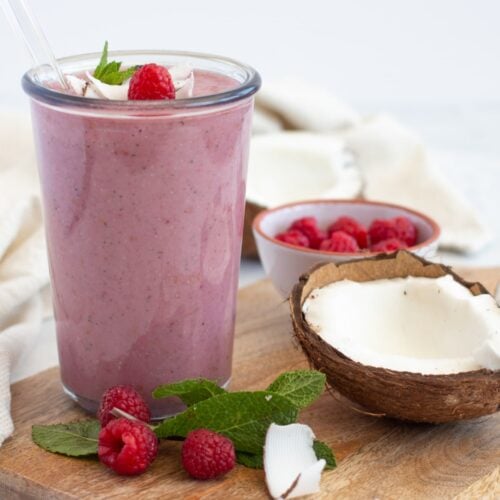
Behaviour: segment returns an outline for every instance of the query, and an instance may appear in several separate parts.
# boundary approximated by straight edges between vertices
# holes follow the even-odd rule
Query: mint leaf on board
[[[101,428],[99,421],[95,419],[72,422],[67,424],[41,425],[32,425],[32,438],[35,443],[42,448],[48,451],[74,457],[88,456],[97,454],[98,446],[98,435]]]
[[[236,454],[236,459],[238,463],[247,467],[257,469],[263,469],[263,456],[262,452],[259,454],[253,454],[245,452],[237,451]]]
[[[266,390],[272,392],[282,395],[288,399],[299,409],[305,408],[318,398],[324,391],[326,380],[326,376],[320,372],[312,370],[301,370],[297,371],[286,372],[280,375]]]
[[[227,392],[211,380],[203,379],[189,379],[180,382],[162,385],[155,388],[152,394],[154,399],[160,399],[175,396],[181,399],[183,403],[189,406],[217,395],[225,393]]]
[[[332,469],[336,467],[336,460],[334,455],[331,449],[327,444],[317,440],[315,440],[313,444],[313,448],[318,459],[325,459],[326,463],[326,469]]]
[[[122,71],[120,70],[122,62],[114,61],[108,62],[108,43],[106,40],[103,50],[100,61],[94,72],[93,76],[104,83],[112,85],[120,85],[134,74],[137,69],[137,65]]]
[[[269,426],[273,422],[281,425],[285,425],[296,421],[298,410],[292,402],[283,396],[265,391],[255,392],[229,392],[206,399],[195,404],[180,414],[159,424],[155,429],[155,433],[159,438],[180,437],[186,437],[190,431],[200,428],[206,428],[225,435],[233,441],[236,450],[256,454],[262,453],[266,433]]]

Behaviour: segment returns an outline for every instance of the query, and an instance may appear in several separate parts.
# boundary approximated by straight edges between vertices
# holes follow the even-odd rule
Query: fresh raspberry
[[[342,216],[333,222],[328,228],[328,234],[338,231],[342,231],[355,238],[360,249],[361,248],[368,248],[368,232],[366,227],[355,219],[351,217],[346,216]]]
[[[113,408],[117,408],[122,410],[144,422],[148,423],[151,418],[150,410],[142,396],[131,386],[119,385],[107,389],[103,395],[101,401],[97,416],[103,428],[108,422],[116,417],[110,413]]]
[[[389,239],[380,241],[377,243],[371,246],[370,250],[374,252],[383,252],[387,253],[396,251],[397,250],[407,248],[406,244],[400,240],[395,238],[391,238]]]
[[[305,217],[294,221],[288,230],[297,230],[303,233],[308,239],[310,248],[317,249],[319,248],[321,243],[327,236],[325,232],[319,229],[317,225],[317,221],[315,217]]]
[[[205,429],[199,429],[193,431],[188,434],[183,444],[181,453],[182,457],[182,464],[184,468],[192,477],[203,480],[215,478],[229,472],[235,466],[235,451],[234,446],[231,440],[215,432]]]
[[[134,74],[131,79],[128,94],[128,99],[133,100],[152,100],[175,99],[175,89],[171,75],[165,67],[153,63],[141,66]]]
[[[351,236],[345,232],[341,231],[336,231],[331,234],[329,239],[325,240],[321,243],[320,249],[325,251],[347,253],[355,252],[359,251],[359,247],[355,238]]]
[[[418,231],[416,227],[408,218],[404,217],[396,217],[394,220],[398,235],[397,238],[408,246],[412,246],[417,243]]]
[[[275,236],[275,239],[287,243],[291,245],[302,247],[309,247],[310,243],[308,238],[301,231],[295,230],[288,230]]]
[[[98,456],[100,461],[105,465],[121,475],[135,475],[143,473],[155,459],[158,451],[158,439],[152,430],[146,425],[137,421],[132,421],[125,418],[120,418],[111,421],[104,427],[101,430],[98,437]]]
[[[381,241],[394,238],[398,239],[406,244],[407,246],[411,246],[415,244],[417,240],[417,229],[409,219],[405,217],[397,217],[392,219],[375,219],[371,224],[369,230],[370,241],[372,245]]]

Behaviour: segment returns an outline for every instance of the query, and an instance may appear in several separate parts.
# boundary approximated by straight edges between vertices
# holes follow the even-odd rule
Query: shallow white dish
[[[402,216],[409,218],[417,228],[418,232],[417,244],[407,249],[413,253],[429,260],[436,254],[440,232],[438,224],[424,214],[397,205],[361,200],[314,200],[284,205],[260,212],[254,220],[252,227],[260,259],[266,273],[282,296],[287,297],[300,276],[314,265],[323,262],[339,262],[376,255],[376,252],[367,251],[352,253],[329,252],[298,247],[276,240],[274,236],[288,228],[297,218],[315,216],[320,227],[325,227],[338,217],[345,216],[353,217],[367,226],[375,219],[386,219]]]

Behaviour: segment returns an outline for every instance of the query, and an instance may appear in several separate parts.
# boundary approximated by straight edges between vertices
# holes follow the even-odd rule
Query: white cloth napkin
[[[492,238],[491,232],[478,213],[465,197],[455,189],[445,177],[417,135],[388,115],[377,115],[363,118],[331,94],[309,83],[289,78],[274,83],[265,85],[257,96],[257,109],[277,118],[289,129],[311,131],[323,135],[325,140],[333,134],[336,139],[343,138],[346,148],[353,152],[363,180],[362,196],[369,200],[392,202],[426,213],[437,221],[442,230],[440,247],[460,252],[471,252],[483,248]],[[253,133],[267,133],[269,142],[276,126],[276,121],[265,129],[261,121]],[[283,132],[276,136],[276,142],[283,142]]]
[[[37,177],[30,125],[26,117],[12,113],[0,113],[0,331],[0,445],[13,431],[13,425],[10,413],[10,374],[23,353],[34,343],[39,332],[42,320],[49,311],[48,288],[49,278]]]

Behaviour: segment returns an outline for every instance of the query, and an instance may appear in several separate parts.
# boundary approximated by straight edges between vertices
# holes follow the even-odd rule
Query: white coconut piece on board
[[[417,277],[394,278],[360,282],[345,279],[314,290],[305,301],[302,308],[306,322],[322,339],[349,358],[364,365],[426,375],[453,374],[483,369],[500,370],[500,310],[494,298],[488,294],[472,295],[469,290],[449,275],[437,278]]]
[[[324,459],[318,460],[313,449],[315,435],[309,426],[301,424],[292,424],[283,426],[271,423],[266,435],[264,454],[264,467],[267,486],[272,498],[283,499],[293,498],[319,492],[321,475],[326,463]]]
[[[247,188],[247,200],[263,207],[271,207],[291,202],[310,199],[344,198],[353,198],[360,193],[362,186],[361,176],[351,154],[345,147],[343,142],[334,138],[306,132],[292,132],[288,131],[261,135],[254,137],[251,142]]]

